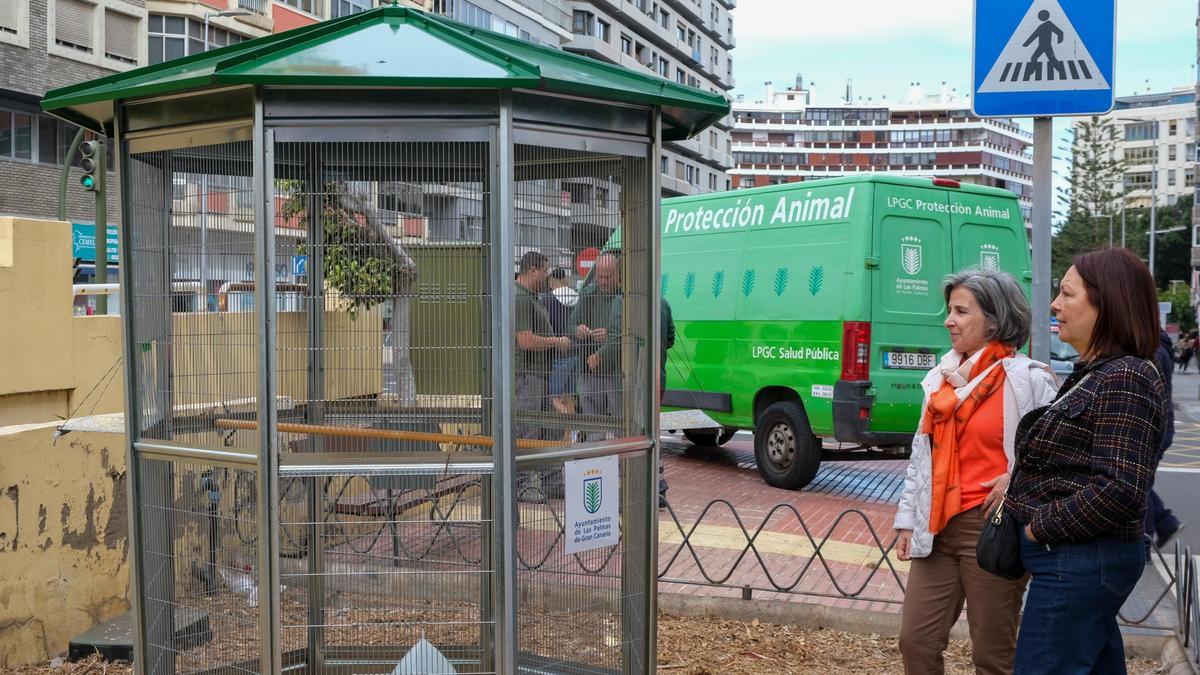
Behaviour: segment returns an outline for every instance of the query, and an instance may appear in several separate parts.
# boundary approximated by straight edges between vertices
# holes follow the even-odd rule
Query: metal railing
[[[1193,669],[1200,668],[1200,588],[1196,562],[1190,547],[1183,547],[1176,543],[1174,565],[1177,616],[1176,635]]]
[[[251,11],[260,14],[266,14],[267,12],[266,8],[267,0],[238,0],[238,8],[241,9]]]
[[[907,578],[891,555],[897,540],[889,529],[881,533],[865,510],[849,507],[816,527],[791,503],[774,504],[757,523],[751,522],[728,500],[717,498],[700,509],[694,519],[683,519],[668,502],[665,511],[671,521],[661,521],[657,576],[660,584],[699,586],[736,591],[747,601],[757,593],[781,593],[796,597],[828,598],[899,606],[903,601]],[[479,553],[468,543],[479,534],[478,526],[461,515],[481,481],[462,477],[433,481],[420,487],[377,489],[368,500],[347,498],[346,489],[357,478],[345,477],[336,480],[325,478],[319,492],[328,496],[320,516],[325,536],[340,548],[400,565],[423,561],[479,563]],[[1177,547],[1173,561],[1151,546],[1165,577],[1134,609],[1129,605],[1117,615],[1122,626],[1175,632],[1193,664],[1200,666],[1200,576],[1190,550]],[[517,492],[527,511],[523,518],[536,518],[545,534],[518,547],[518,569],[536,572],[556,559],[555,552],[564,540],[562,494],[548,487],[525,485]],[[223,477],[213,482],[213,490],[231,489],[234,515],[251,512],[257,500],[255,484]],[[619,574],[618,545],[599,557],[573,556],[585,573],[604,576]],[[283,526],[281,555],[302,557],[307,546],[304,527]],[[422,540],[407,541],[397,527],[411,524],[416,509],[423,509],[429,525]],[[281,502],[303,500],[306,489],[303,479],[285,477],[280,486]],[[847,544],[846,534],[852,534],[860,560],[852,563],[832,557],[830,549]],[[713,557],[700,550],[713,546],[707,538],[715,528],[722,531],[722,555]],[[765,540],[783,534],[794,551],[780,553],[781,544]],[[237,531],[243,544],[255,544],[255,530]],[[1159,611],[1176,602],[1174,624]]]

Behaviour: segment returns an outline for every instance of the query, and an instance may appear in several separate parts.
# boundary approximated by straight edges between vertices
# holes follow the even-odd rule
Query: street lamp
[[[207,226],[208,214],[207,210],[208,182],[207,174],[201,174],[200,197],[201,236],[200,249],[199,273],[203,306],[199,311],[208,312],[208,298],[209,294],[207,272]],[[229,17],[251,15],[250,11],[238,9],[213,12],[205,12],[204,17],[204,53],[210,49],[210,38],[209,23],[211,17]]]
[[[238,9],[239,10],[227,10],[216,12],[206,12],[204,15],[204,51],[208,51],[210,46],[209,33],[209,19],[215,17],[228,17],[252,15],[250,11]]]

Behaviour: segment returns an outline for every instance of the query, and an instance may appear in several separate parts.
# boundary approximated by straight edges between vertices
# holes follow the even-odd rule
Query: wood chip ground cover
[[[659,622],[658,671],[667,675],[721,675],[766,674],[777,675],[819,673],[833,675],[868,673],[878,675],[902,672],[896,639],[758,622],[662,615]],[[1,675],[130,675],[133,671],[127,664],[110,664],[93,657],[78,663],[54,663],[34,666],[0,669]],[[969,642],[955,641],[947,651],[946,672],[953,674],[972,674]],[[1158,662],[1131,658],[1128,663],[1130,675],[1149,675],[1161,672]]]

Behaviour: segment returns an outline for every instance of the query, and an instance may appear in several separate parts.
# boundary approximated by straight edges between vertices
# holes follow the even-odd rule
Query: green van
[[[1018,200],[1008,191],[945,180],[872,174],[662,200],[662,292],[672,307],[678,338],[668,357],[664,409],[702,409],[724,429],[683,430],[693,444],[720,445],[740,429],[753,429],[757,464],[767,484],[798,489],[813,480],[822,459],[897,458],[906,454],[919,417],[922,377],[949,348],[941,283],[950,272],[974,266],[1007,270],[1028,288],[1031,270],[1027,237]],[[851,450],[825,451],[821,438],[852,445]]]

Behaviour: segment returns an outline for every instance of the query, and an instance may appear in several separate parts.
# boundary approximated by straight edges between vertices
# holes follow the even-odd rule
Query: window
[[[755,187],[756,183],[754,176],[741,176],[739,179],[739,188],[751,188]]]
[[[1194,169],[1189,168],[1185,170],[1184,175],[1184,187],[1194,187],[1195,182],[1194,177]]]
[[[633,56],[633,41],[629,36],[622,34],[620,37],[620,48],[623,53],[629,56]]]
[[[670,165],[668,157],[662,156],[660,160],[660,173],[664,174],[668,174]]]
[[[581,35],[587,35],[591,33],[591,28],[594,18],[592,14],[588,12],[579,10],[574,10],[573,14],[572,29],[573,33]]]
[[[1168,161],[1176,161],[1177,157],[1177,147],[1173,144],[1168,147]]]
[[[371,0],[332,0],[331,7],[331,18],[336,18],[351,15],[371,9]]]
[[[1128,190],[1140,190],[1151,188],[1152,177],[1150,172],[1131,172],[1124,175],[1124,187]]]
[[[1130,165],[1151,164],[1157,162],[1157,148],[1151,146],[1143,147],[1127,148],[1124,153],[1125,162]]]
[[[148,62],[153,64],[205,51],[204,26],[202,21],[178,16],[167,16],[151,14],[148,21]],[[210,49],[238,43],[248,38],[209,23],[208,32],[208,43]]]
[[[664,10],[660,10],[660,22],[662,27],[669,30],[671,17],[670,13]]]
[[[678,23],[676,27],[677,33],[677,37],[680,42],[687,42],[687,32],[685,27],[682,23]]]
[[[94,16],[95,6],[81,0],[56,0],[55,29],[54,44],[92,54],[94,46]]]
[[[1177,120],[1170,120],[1169,123],[1169,136],[1176,136],[1178,129],[1178,124]]]
[[[680,84],[686,84],[686,74],[684,70],[680,68],[676,68],[676,82]]]
[[[594,36],[607,43],[610,41],[611,33],[611,28],[610,24],[602,20],[597,19],[595,27]]]
[[[1172,187],[1176,185],[1176,170],[1167,170],[1167,186]]]
[[[718,189],[717,184],[717,178],[716,174],[709,174],[708,188],[712,191],[716,191]]]
[[[659,57],[658,62],[658,72],[663,78],[669,77],[670,73],[670,63],[666,58]]]
[[[1187,143],[1184,155],[1186,161],[1200,161],[1196,154],[1196,143]]]
[[[105,56],[126,63],[134,65],[138,64],[139,30],[140,21],[138,17],[119,12],[112,9],[106,9],[104,17],[105,23]]]
[[[1143,122],[1139,123],[1125,124],[1125,141],[1131,141],[1152,140],[1157,138],[1158,124],[1155,122]]]
[[[29,33],[29,2],[24,2],[13,0],[0,1],[0,42],[12,44],[22,47],[28,47]]]
[[[282,4],[288,5],[297,9],[313,14],[318,14],[321,3],[320,0],[277,0]]]

